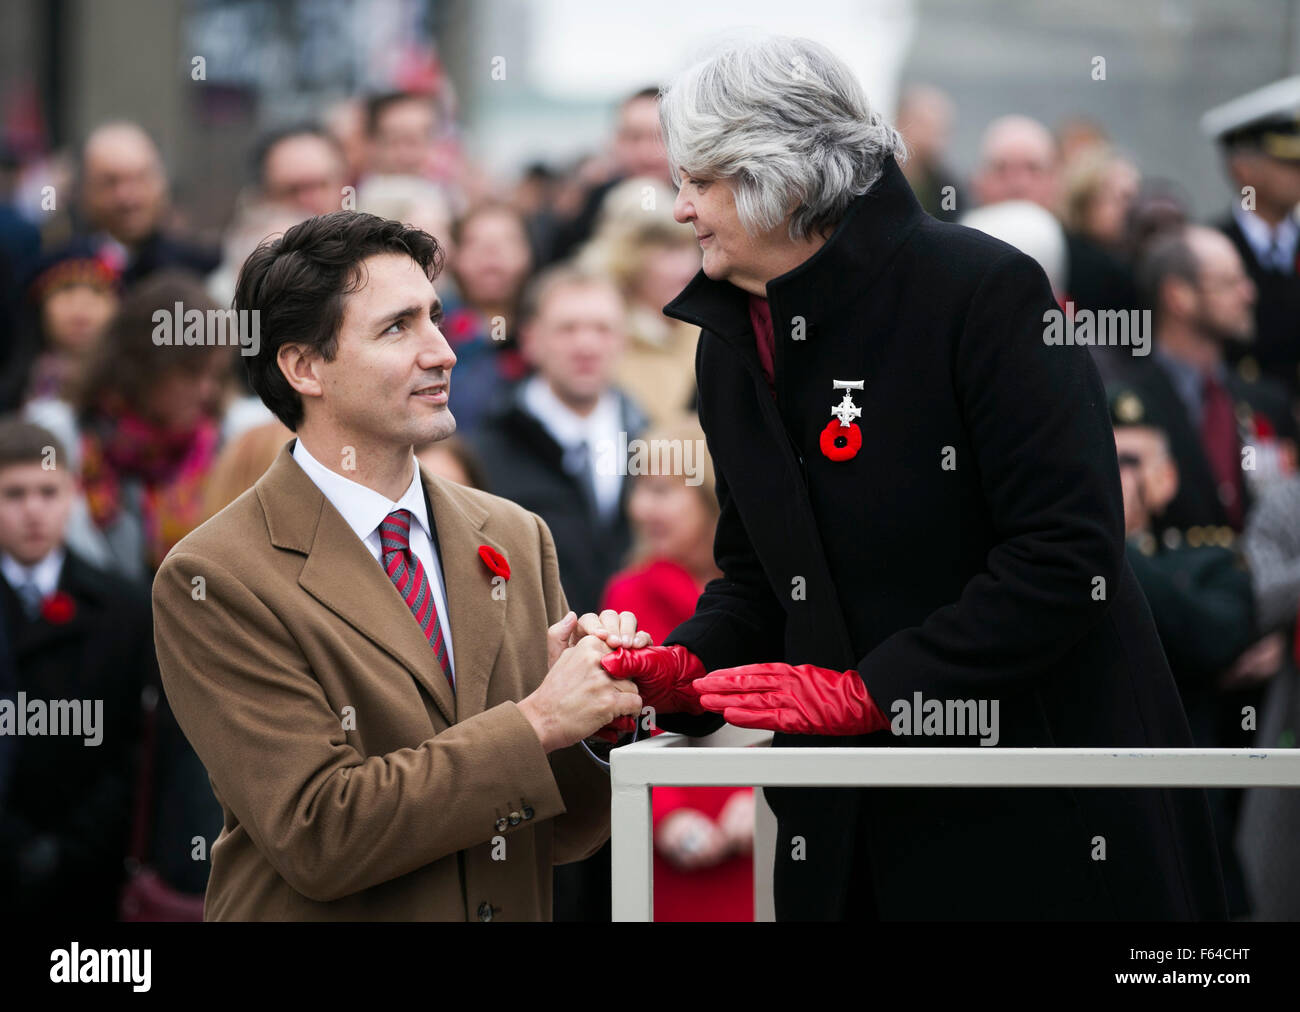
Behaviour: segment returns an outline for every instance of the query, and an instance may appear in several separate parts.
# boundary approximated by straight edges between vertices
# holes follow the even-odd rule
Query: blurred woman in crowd
[[[221,392],[235,352],[229,346],[156,344],[157,313],[175,314],[178,304],[184,312],[217,310],[198,280],[186,274],[162,272],[142,282],[128,294],[109,326],[105,341],[78,398],[82,482],[93,526],[108,548],[115,569],[130,577],[149,579],[169,549],[203,520],[203,484],[216,456]],[[178,336],[184,324],[173,320],[172,331]]]
[[[1085,237],[1113,253],[1121,251],[1126,235],[1126,222],[1140,185],[1141,175],[1133,162],[1108,147],[1092,147],[1081,153],[1070,163],[1066,173],[1062,218],[1067,230]]]
[[[700,426],[694,416],[679,416],[676,420],[645,435],[648,445],[694,446],[692,461],[699,463],[698,484],[688,474],[642,474],[636,477],[628,504],[636,538],[629,567],[612,578],[600,607],[635,613],[641,627],[658,643],[691,614],[707,581],[721,575],[714,562],[712,548],[718,513],[713,472]],[[652,788],[652,817],[654,829],[655,921],[748,921],[753,919],[753,867],[754,795],[750,787],[661,787]]]
[[[474,434],[499,389],[524,375],[526,367],[517,347],[515,329],[520,295],[533,267],[533,258],[525,223],[519,212],[508,203],[492,201],[472,207],[452,228],[453,253],[449,256],[449,269],[461,301],[457,305],[444,300],[446,317],[441,329],[457,355],[451,391],[458,431],[467,436]]]
[[[580,264],[610,275],[623,294],[628,307],[628,341],[616,374],[616,383],[633,398],[655,424],[664,424],[692,406],[695,390],[694,358],[700,328],[664,316],[661,308],[673,299],[700,270],[700,252],[692,229],[672,219],[673,193],[662,182],[644,177],[625,180],[606,195],[595,235],[578,256]]]
[[[53,399],[65,402],[70,392],[82,378],[118,305],[120,289],[120,270],[89,240],[76,240],[44,258],[28,288],[35,339],[30,345],[35,355],[26,378],[25,401]]]

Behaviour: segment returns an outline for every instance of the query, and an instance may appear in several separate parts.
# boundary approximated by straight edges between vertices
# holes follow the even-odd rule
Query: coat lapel
[[[428,641],[395,586],[370,552],[316,486],[291,457],[293,441],[289,441],[255,488],[265,511],[272,545],[307,555],[298,582],[303,589],[404,666],[429,695],[449,724],[455,722],[457,709],[451,686],[440,670]]]
[[[485,710],[489,681],[504,639],[509,583],[502,585],[494,598],[493,575],[477,552],[485,544],[505,555],[502,545],[482,530],[488,514],[463,488],[421,470],[422,481],[432,509],[432,522],[437,531],[450,623],[456,685],[456,719],[460,722]],[[512,566],[520,561],[506,558]]]

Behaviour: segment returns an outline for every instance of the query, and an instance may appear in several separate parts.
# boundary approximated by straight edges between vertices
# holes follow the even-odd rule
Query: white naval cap
[[[1201,127],[1204,133],[1227,147],[1247,146],[1256,148],[1274,157],[1287,160],[1300,160],[1300,74],[1267,85],[1211,109],[1202,116]]]

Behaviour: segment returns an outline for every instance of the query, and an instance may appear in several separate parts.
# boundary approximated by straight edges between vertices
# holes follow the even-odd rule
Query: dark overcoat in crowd
[[[774,399],[761,371],[744,291],[700,273],[664,312],[703,327],[697,354],[700,416],[715,466],[721,510],[714,552],[723,576],[707,585],[694,615],[665,639],[692,649],[708,670],[772,660],[857,671],[886,716],[900,715],[895,702],[966,700],[998,705],[998,746],[1190,747],[1189,728],[1146,601],[1127,562],[1116,452],[1101,382],[1086,347],[1046,345],[1044,313],[1056,307],[1042,268],[1012,247],[969,228],[939,222],[924,213],[892,160],[875,188],[855,199],[829,241],[811,258],[766,286],[776,330]],[[766,794],[778,819],[774,896],[779,919],[1217,919],[1225,912],[1215,841],[1203,790],[1064,788],[772,788]],[[834,380],[859,380],[861,449],[848,460],[830,460],[819,438],[843,394]],[[882,733],[856,737],[776,734],[778,746],[977,746],[977,737]],[[660,716],[664,728],[698,734],[717,728],[720,717]]]
[[[66,621],[27,617],[9,583],[0,577],[0,606],[11,635],[17,690],[30,700],[103,701],[99,745],[86,745],[83,737],[28,734],[16,739],[15,762],[5,801],[0,807],[0,914],[10,917],[115,919],[133,808],[141,691],[145,684],[158,684],[148,595],[144,588],[97,569],[69,551],[57,586],[73,603]]]
[[[618,508],[607,521],[601,521],[583,490],[578,477],[564,468],[565,452],[542,422],[523,405],[519,383],[501,393],[472,443],[484,465],[490,492],[508,499],[541,516],[551,530],[556,546],[562,582],[570,605],[579,615],[598,611],[605,586],[613,574],[624,565],[632,537],[626,506],[632,483],[626,476],[622,482]],[[621,421],[630,441],[640,436],[647,424],[646,417],[632,400],[617,390]],[[600,466],[598,448],[592,447],[593,467]]]

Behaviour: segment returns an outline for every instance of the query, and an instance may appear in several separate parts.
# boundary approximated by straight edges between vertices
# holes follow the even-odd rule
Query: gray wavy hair
[[[741,225],[751,234],[778,226],[794,206],[789,226],[790,239],[798,240],[835,228],[854,198],[866,192],[880,177],[887,157],[906,158],[904,139],[869,103],[853,71],[825,46],[810,39],[772,35],[732,42],[722,51],[689,67],[661,90],[659,112],[674,182],[681,186],[680,169],[700,179],[725,179],[731,184]]]

